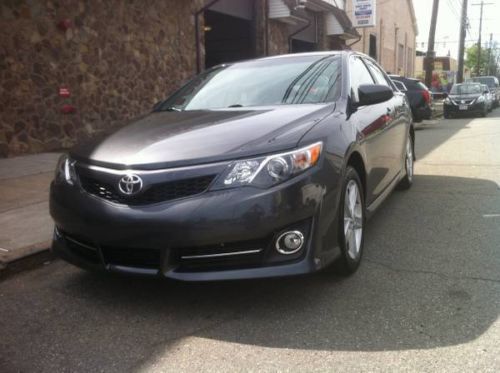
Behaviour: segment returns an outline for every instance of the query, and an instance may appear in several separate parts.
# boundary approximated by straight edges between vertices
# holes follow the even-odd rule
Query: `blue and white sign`
[[[362,27],[374,27],[376,24],[376,0],[352,0],[353,8],[353,15],[352,19],[353,27],[357,28]]]

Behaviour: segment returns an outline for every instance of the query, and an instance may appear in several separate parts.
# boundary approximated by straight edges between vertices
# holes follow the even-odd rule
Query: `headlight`
[[[218,189],[231,188],[240,186],[251,185],[264,188],[272,186],[291,178],[317,164],[322,150],[322,143],[321,142],[290,152],[252,159],[233,162],[218,179],[213,188]]]
[[[65,154],[60,157],[56,167],[55,180],[57,182],[66,182],[72,186],[76,180],[76,174],[74,164],[75,166],[76,161],[71,160],[68,155]]]
[[[447,96],[444,100],[444,103],[447,104],[451,104],[451,99],[448,97]]]
[[[485,101],[485,97],[483,96],[479,96],[476,100],[476,102],[481,103],[479,102],[483,102]]]

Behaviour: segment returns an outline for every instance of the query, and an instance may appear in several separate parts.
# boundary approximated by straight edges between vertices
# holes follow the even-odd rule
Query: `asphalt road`
[[[59,261],[9,277],[0,283],[0,372],[52,372],[75,371],[104,372],[207,371],[412,371],[499,372],[500,365],[500,109],[483,119],[454,119],[427,124],[417,132],[417,157],[415,184],[409,192],[395,192],[371,220],[366,235],[365,257],[359,271],[351,278],[343,279],[330,272],[300,278],[225,283],[191,284],[90,274]]]

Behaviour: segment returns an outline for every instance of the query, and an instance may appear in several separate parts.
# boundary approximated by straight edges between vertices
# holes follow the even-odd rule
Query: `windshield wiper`
[[[239,104],[231,104],[233,105],[229,105],[228,108],[232,108],[243,107],[243,105]]]

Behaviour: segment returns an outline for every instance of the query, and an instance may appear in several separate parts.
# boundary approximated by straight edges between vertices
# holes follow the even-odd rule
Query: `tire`
[[[487,110],[486,106],[485,104],[481,113],[481,117],[483,117],[483,118],[487,116],[488,111]]]
[[[443,115],[444,119],[449,119],[450,118],[450,114],[447,112],[443,112]]]
[[[408,132],[407,138],[406,149],[404,157],[405,172],[405,176],[401,180],[398,185],[398,189],[403,190],[407,190],[411,187],[413,183],[414,169],[414,162],[415,158],[414,153],[414,146],[412,136]]]
[[[359,267],[363,253],[365,224],[365,202],[363,188],[358,174],[354,168],[347,166],[346,175],[343,183],[338,215],[339,225],[338,241],[341,251],[341,255],[334,266],[336,271],[345,276],[353,274]]]

